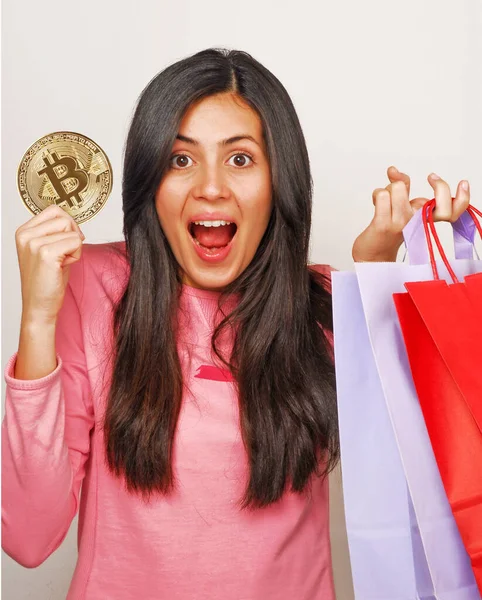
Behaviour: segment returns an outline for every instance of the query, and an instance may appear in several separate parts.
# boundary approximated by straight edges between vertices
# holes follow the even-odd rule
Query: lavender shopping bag
[[[356,600],[396,600],[433,599],[433,587],[413,512],[404,472],[386,405],[383,391],[369,340],[356,274],[352,273],[333,273],[333,293],[336,373],[341,447],[341,456],[346,522],[354,588]]]
[[[462,543],[445,494],[413,384],[392,296],[394,292],[403,291],[405,281],[431,278],[420,210],[404,231],[410,263],[365,263],[356,265],[356,273],[333,273],[333,294],[336,362],[345,510],[356,600],[374,599],[480,600],[468,557]],[[458,275],[482,270],[480,261],[471,260],[473,233],[466,219],[462,218],[454,227],[456,255],[464,259],[453,261]]]

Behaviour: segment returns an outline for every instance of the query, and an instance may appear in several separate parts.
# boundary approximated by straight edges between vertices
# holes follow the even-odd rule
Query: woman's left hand
[[[430,199],[426,198],[419,198],[409,199],[410,187],[410,177],[392,166],[388,168],[387,173],[390,183],[384,188],[378,188],[373,191],[373,201],[375,208],[375,212],[372,222],[356,239],[352,251],[354,262],[391,262],[396,261],[398,251],[403,241],[403,230],[414,214]],[[434,212],[434,220],[454,222],[464,213],[470,202],[470,192],[468,182],[464,180],[459,182],[454,201],[449,185],[433,172],[427,179],[434,191],[436,206]]]

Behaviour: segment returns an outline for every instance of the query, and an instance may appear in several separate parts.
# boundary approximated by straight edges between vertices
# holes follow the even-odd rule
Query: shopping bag
[[[453,377],[482,433],[482,303],[476,299],[482,295],[482,272],[466,278],[466,282],[459,282],[448,261],[435,229],[433,221],[434,201],[424,207],[423,218],[433,275],[433,280],[407,283],[406,287],[410,300],[405,294],[397,300],[402,304],[412,301],[416,306],[438,349]],[[443,261],[453,282],[452,286],[439,278],[429,228],[432,232]],[[469,207],[468,212],[482,236],[482,226],[477,222],[476,209]],[[406,322],[403,328],[410,327],[410,322]],[[427,379],[427,384],[431,390],[431,383]],[[421,380],[420,385],[425,385]]]
[[[408,281],[419,281],[431,279],[431,268],[429,260],[424,264],[418,264],[424,248],[416,245],[426,241],[422,237],[407,234],[423,230],[422,215],[419,210],[404,231],[410,263],[356,263],[355,268],[369,339],[384,397],[402,464],[433,586],[435,598],[442,599],[480,598],[468,554],[464,546],[444,488],[413,381],[397,313],[392,294],[405,291],[404,284]],[[454,261],[454,268],[459,276],[482,271],[480,261],[465,258]],[[441,274],[444,278],[449,276],[442,266]],[[460,254],[460,245],[456,245],[456,252]]]
[[[407,293],[393,294],[417,392],[443,483],[464,544],[471,559],[472,566],[479,589],[482,593],[482,305],[481,301],[482,273],[471,274],[460,282],[444,252],[433,223],[434,200],[425,206],[422,213],[433,276],[432,280],[406,283]],[[453,283],[449,284],[439,276],[439,269],[435,260],[430,231],[434,237],[445,267]],[[482,228],[475,216],[481,212],[470,206],[467,211],[482,236]]]
[[[356,274],[335,272],[332,276],[333,292],[334,341],[345,516],[355,600],[411,600],[420,599],[429,600],[435,598],[433,587],[401,461],[369,339]]]

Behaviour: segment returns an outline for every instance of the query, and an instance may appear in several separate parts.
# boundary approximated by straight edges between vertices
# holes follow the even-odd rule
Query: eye
[[[170,166],[174,169],[181,170],[187,167],[191,166],[188,162],[193,160],[188,156],[183,154],[176,154],[171,157],[170,162]],[[234,165],[232,162],[231,165],[236,167],[243,168],[251,164],[247,161],[253,162],[253,158],[249,154],[245,153],[238,153],[234,155],[228,160],[236,159]]]
[[[170,160],[170,164],[171,168],[178,169],[182,169],[187,166],[191,166],[186,164],[187,161],[192,160],[187,155],[179,154],[175,155],[173,155]],[[181,161],[180,159],[182,159],[182,163]]]
[[[247,158],[252,164],[253,160],[252,158],[249,154],[245,153],[238,153],[234,155],[228,160],[234,159],[233,158],[237,159],[241,158],[241,162],[240,163],[238,159],[235,163],[233,166],[239,167],[243,167],[247,166]]]

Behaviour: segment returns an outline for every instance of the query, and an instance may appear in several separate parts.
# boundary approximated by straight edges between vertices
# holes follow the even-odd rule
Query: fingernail
[[[434,173],[431,173],[430,177],[433,179],[437,180],[441,178],[436,174]]]
[[[465,181],[462,181],[461,185],[462,187],[465,191],[469,191],[469,185],[468,181],[464,180]]]

